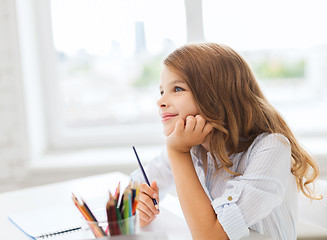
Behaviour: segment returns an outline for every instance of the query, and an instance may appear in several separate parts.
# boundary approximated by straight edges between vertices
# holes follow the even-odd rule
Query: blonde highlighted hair
[[[281,116],[267,100],[263,94],[250,68],[244,59],[236,52],[228,46],[211,43],[202,43],[198,44],[190,44],[177,49],[173,52],[164,60],[164,64],[186,81],[192,92],[199,109],[199,113],[209,122],[215,127],[210,134],[210,153],[220,161],[223,169],[233,174],[238,174],[230,171],[230,168],[233,164],[228,157],[232,154],[241,152],[247,149],[258,135],[264,133],[279,133],[285,136],[289,140],[291,148],[292,163],[291,172],[295,176],[298,188],[306,196],[312,199],[319,199],[319,196],[314,196],[313,187],[310,187],[319,174],[319,169],[317,164],[313,158],[308,154],[298,142]]]

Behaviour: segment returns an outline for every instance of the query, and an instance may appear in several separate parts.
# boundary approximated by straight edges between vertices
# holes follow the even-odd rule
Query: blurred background
[[[327,38],[325,9],[327,4],[325,0],[266,0],[234,0],[228,1],[206,0],[37,0],[0,0],[0,192],[113,171],[129,173],[138,166],[132,149],[133,145],[137,148],[141,159],[145,163],[158,154],[165,147],[156,101],[159,97],[158,81],[163,59],[174,49],[189,42],[210,41],[228,45],[243,55],[251,66],[266,96],[283,116],[301,143],[317,160],[321,169],[321,178],[326,178],[327,172]]]

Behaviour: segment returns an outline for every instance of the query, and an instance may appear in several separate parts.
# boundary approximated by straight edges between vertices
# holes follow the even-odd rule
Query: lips
[[[177,116],[179,114],[167,113],[162,113],[161,116],[163,122],[166,121],[167,121]]]

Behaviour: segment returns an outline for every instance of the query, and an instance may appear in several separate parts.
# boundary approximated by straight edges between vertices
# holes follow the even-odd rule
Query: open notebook
[[[66,236],[68,240],[69,239],[81,239],[82,235],[81,229],[82,219],[77,211],[73,207],[75,206],[67,207],[52,206],[52,207],[43,208],[35,209],[28,211],[10,215],[7,219],[10,221],[20,230],[32,239],[40,239],[44,238],[53,237],[57,238],[59,234],[61,239],[65,239]]]
[[[86,231],[81,229],[84,220],[74,205],[62,207],[56,206],[45,208],[34,209],[33,211],[28,211],[10,215],[7,220],[11,221],[17,228],[17,231],[21,231],[32,239],[45,239],[47,238],[57,240],[62,240],[95,239],[95,238],[91,231]],[[124,240],[131,239],[140,239],[145,240],[149,239],[160,240],[168,240],[166,232],[175,231],[179,224],[185,224],[183,220],[169,211],[163,208],[158,219],[143,229],[136,235],[111,237],[110,239]],[[100,238],[104,240],[109,238]]]

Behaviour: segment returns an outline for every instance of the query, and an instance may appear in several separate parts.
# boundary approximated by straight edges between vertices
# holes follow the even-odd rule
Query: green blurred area
[[[301,79],[305,77],[305,70],[306,64],[304,59],[300,59],[292,61],[286,61],[282,59],[270,59],[268,58],[264,60],[256,63],[252,65],[254,71],[259,79],[263,80],[270,81],[281,79]]]
[[[157,85],[159,84],[160,72],[162,68],[163,65],[164,55],[162,54],[158,55],[157,55],[152,58],[145,61],[141,69],[140,73],[136,78],[132,85],[135,87],[144,87],[153,85]]]

